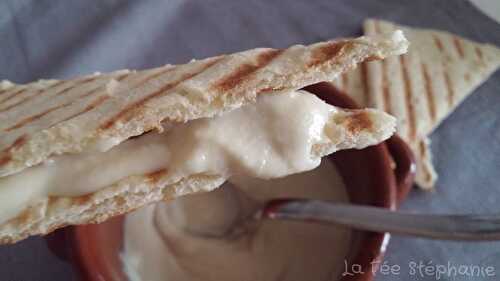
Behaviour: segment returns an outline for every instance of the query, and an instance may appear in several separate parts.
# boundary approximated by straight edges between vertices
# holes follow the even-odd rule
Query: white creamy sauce
[[[259,97],[256,103],[245,106],[216,117],[200,119],[177,125],[164,133],[150,133],[124,142],[104,152],[56,156],[45,163],[27,169],[17,174],[0,179],[0,224],[18,214],[32,202],[45,199],[49,196],[78,196],[94,192],[129,176],[146,174],[167,167],[173,183],[191,174],[202,173],[220,175],[227,178],[231,175],[244,175],[262,178],[274,178],[313,169],[319,165],[321,158],[311,156],[312,144],[326,142],[327,138],[324,132],[326,122],[336,108],[325,103],[315,96],[305,92],[265,93]]]
[[[127,215],[124,228],[124,249],[122,256],[125,271],[131,281],[177,281],[198,280],[209,281],[242,280],[337,280],[343,269],[344,260],[348,252],[351,232],[346,228],[301,222],[281,221],[262,221],[250,225],[247,230],[235,238],[213,237],[209,238],[198,234],[220,233],[242,217],[251,213],[256,202],[262,202],[272,198],[292,197],[322,199],[340,202],[348,202],[348,197],[343,182],[332,163],[325,159],[317,169],[279,179],[267,180],[246,177],[230,178],[228,182],[215,191],[185,196],[170,202],[148,206]]]

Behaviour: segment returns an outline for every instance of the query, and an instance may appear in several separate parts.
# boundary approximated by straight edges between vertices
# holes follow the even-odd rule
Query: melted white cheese
[[[200,173],[216,174],[226,177],[237,174],[263,178],[275,178],[313,169],[319,165],[320,158],[311,156],[312,145],[326,141],[324,128],[327,121],[336,108],[325,103],[313,95],[305,92],[284,92],[282,93],[267,93],[260,96],[256,103],[245,106],[216,117],[200,119],[177,125],[164,133],[150,133],[124,142],[105,152],[96,152],[81,154],[58,156],[43,164],[29,168],[17,174],[0,179],[0,223],[4,222],[16,215],[34,201],[53,196],[77,196],[91,193],[132,175],[141,175],[166,168],[174,181],[190,175]]]

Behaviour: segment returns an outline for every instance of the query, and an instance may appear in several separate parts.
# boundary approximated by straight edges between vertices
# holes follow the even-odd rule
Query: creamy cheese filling
[[[0,179],[0,224],[14,217],[30,204],[38,200],[53,196],[78,196],[94,192],[129,176],[150,173],[167,167],[172,179],[179,179],[193,174],[202,173],[219,175],[226,177],[239,174],[266,179],[280,177],[295,173],[313,169],[319,165],[321,158],[310,155],[313,144],[328,142],[324,130],[328,118],[338,109],[325,103],[310,93],[289,91],[291,92],[267,93],[260,96],[256,103],[242,107],[213,118],[204,118],[177,125],[163,133],[150,133],[124,142],[105,152],[97,152],[57,156],[37,166],[29,168],[17,174]]]

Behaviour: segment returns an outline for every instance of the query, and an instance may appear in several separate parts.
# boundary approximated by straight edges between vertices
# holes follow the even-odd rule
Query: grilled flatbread
[[[336,79],[334,84],[354,98],[361,105],[381,109],[397,117],[398,121],[397,133],[408,142],[417,156],[417,172],[416,181],[420,187],[429,189],[433,187],[437,177],[432,164],[428,136],[460,103],[464,98],[470,94],[500,66],[500,49],[492,45],[477,43],[447,32],[433,30],[412,28],[381,20],[367,19],[364,24],[364,32],[367,36],[389,32],[397,29],[403,30],[411,43],[409,51],[402,56],[388,58],[382,61],[367,62],[360,67]]]
[[[284,50],[268,49],[257,49],[195,61],[182,65],[170,65],[143,71],[120,71],[104,74],[98,74],[67,80],[46,80],[20,85],[4,81],[0,85],[0,182],[34,169],[59,157],[70,157],[98,153],[106,153],[135,135],[139,141],[147,136],[142,134],[156,129],[160,131],[196,119],[226,114],[231,110],[256,101],[257,96],[282,91],[299,89],[307,85],[335,78],[338,74],[353,68],[361,62],[404,53],[409,45],[400,31],[390,34],[324,42],[306,46],[297,45]],[[123,178],[106,187],[82,196],[47,196],[29,202],[21,212],[0,224],[0,243],[12,243],[31,235],[47,233],[55,229],[69,224],[96,223],[150,203],[194,192],[214,189],[226,181],[222,175],[202,173],[192,174],[180,179],[173,179],[167,167],[149,173]],[[329,141],[314,145],[311,154],[317,157],[331,153],[338,149],[362,147],[380,142],[392,134],[395,124],[392,117],[379,111],[339,111],[327,122]],[[16,190],[9,188],[11,195],[17,196]],[[26,190],[31,186],[22,186]]]

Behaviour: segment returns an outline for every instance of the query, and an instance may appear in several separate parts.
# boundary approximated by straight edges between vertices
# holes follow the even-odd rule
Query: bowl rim
[[[387,193],[383,195],[382,207],[395,210],[406,197],[413,184],[415,173],[415,160],[413,154],[407,144],[399,136],[395,135],[382,143],[372,147],[378,155],[386,168],[384,175],[387,186]],[[86,234],[98,225],[80,225],[69,227],[63,230],[64,234],[56,232],[56,236],[66,244],[67,253],[60,253],[60,247],[49,246],[59,256],[73,261],[82,280],[123,280],[125,274],[118,272],[96,272],[94,260],[95,256],[89,251],[87,245],[96,242]],[[383,258],[391,235],[387,233],[371,233],[365,232],[365,236],[360,242],[358,251],[352,259],[353,263],[361,266],[363,274],[343,274],[340,280],[345,281],[369,281],[373,279]],[[340,91],[330,83],[325,82],[304,87],[304,90],[315,94],[330,104],[349,109],[358,109],[357,104],[346,94]],[[123,223],[123,216],[109,219],[107,222],[119,224]],[[117,237],[116,241],[122,241],[122,238]]]

